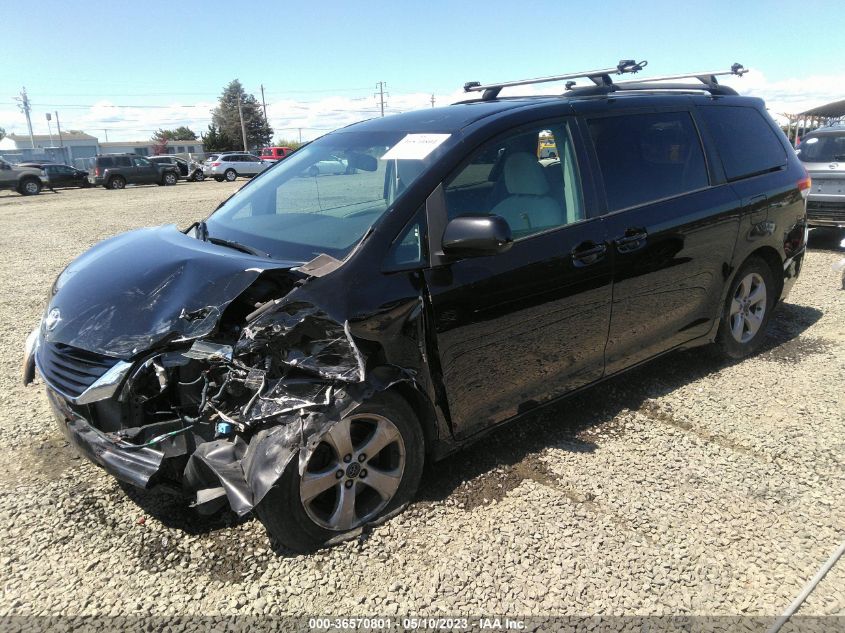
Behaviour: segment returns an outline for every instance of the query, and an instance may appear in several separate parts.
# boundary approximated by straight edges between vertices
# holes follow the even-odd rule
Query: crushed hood
[[[265,269],[287,270],[301,263],[266,259],[198,240],[183,234],[173,225],[131,231],[99,243],[71,263],[56,281],[42,326],[42,337],[48,342],[64,344],[117,358],[128,359],[165,341],[188,340],[208,335],[215,328],[224,309],[253,283]]]

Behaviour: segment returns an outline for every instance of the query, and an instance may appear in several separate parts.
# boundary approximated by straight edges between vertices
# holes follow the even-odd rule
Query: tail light
[[[210,164],[212,165],[210,166],[215,167],[219,166],[222,164],[219,162],[214,162]]]
[[[804,174],[804,178],[798,181],[797,186],[801,194],[805,198],[807,198],[809,194],[812,182],[812,180],[809,174],[805,168]]]
[[[96,166],[94,172],[95,177],[100,177],[101,175],[101,171],[99,166]]]

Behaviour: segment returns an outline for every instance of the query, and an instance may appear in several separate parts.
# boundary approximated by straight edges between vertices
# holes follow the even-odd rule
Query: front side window
[[[731,181],[764,173],[778,169],[786,164],[787,156],[783,146],[776,133],[758,110],[752,107],[736,106],[700,106],[699,110],[709,131],[715,140],[727,179]]]
[[[577,167],[568,125],[562,122],[521,129],[486,144],[472,156],[464,168],[444,188],[449,219],[464,215],[497,215],[503,217],[510,226],[515,240],[583,220],[585,216]]]
[[[149,161],[148,161],[144,158],[138,157],[134,157],[132,160],[134,166],[139,167],[145,167],[150,165]]]
[[[609,212],[679,195],[706,187],[709,183],[704,155],[696,128],[688,112],[668,112],[664,113],[634,114],[593,119],[587,122],[599,163],[605,189]]]
[[[435,147],[420,149],[417,137],[423,136],[426,142],[434,135],[415,135],[402,131],[357,132],[349,131],[329,134],[309,144],[232,196],[207,222],[209,234],[248,245],[281,259],[308,261],[323,253],[342,260],[382,216],[391,210],[407,189],[450,145],[448,133]],[[332,164],[343,165],[343,169],[327,169]]]

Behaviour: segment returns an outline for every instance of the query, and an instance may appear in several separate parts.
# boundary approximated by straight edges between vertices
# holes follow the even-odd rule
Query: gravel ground
[[[353,542],[304,557],[273,548],[257,520],[201,519],[166,496],[128,490],[71,451],[55,427],[40,386],[20,387],[19,374],[22,342],[39,317],[50,282],[72,258],[102,238],[134,227],[174,221],[183,226],[207,213],[242,184],[208,182],[115,190],[70,190],[28,198],[0,192],[0,240],[5,262],[0,274],[0,567],[3,571],[0,615],[21,615],[378,614],[645,614],[779,615],[845,536],[845,438],[845,292],[830,265],[842,257],[831,234],[814,234],[801,279],[775,318],[765,349],[754,358],[730,365],[700,349],[668,356],[498,432],[468,450],[428,469],[417,501],[404,513]],[[845,561],[840,561],[799,613],[845,615]]]

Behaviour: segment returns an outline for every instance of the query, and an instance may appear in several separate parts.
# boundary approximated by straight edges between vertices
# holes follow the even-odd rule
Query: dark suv
[[[712,344],[731,359],[753,353],[762,342],[772,311],[786,296],[800,272],[806,239],[807,174],[759,99],[740,97],[711,77],[704,85],[613,84],[610,69],[588,77],[598,85],[573,88],[560,96],[498,99],[499,86],[467,86],[485,93],[481,99],[362,122],[323,136],[253,179],[208,217],[182,232],[171,226],[141,229],[112,238],[82,254],[57,278],[42,320],[27,342],[24,381],[31,381],[37,368],[63,431],[80,452],[118,478],[141,487],[176,486],[203,512],[227,505],[240,515],[254,510],[271,534],[300,551],[337,541],[402,509],[414,496],[427,457],[435,461],[489,430],[668,351]],[[349,176],[300,176],[332,156],[348,163]]]
[[[159,165],[144,157],[133,154],[109,154],[96,156],[93,160],[88,176],[88,180],[91,185],[102,186],[111,189],[122,189],[129,184],[144,184],[173,185],[177,183],[179,176],[178,168],[174,165]]]

